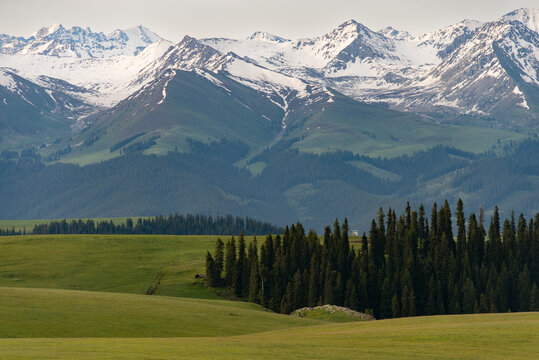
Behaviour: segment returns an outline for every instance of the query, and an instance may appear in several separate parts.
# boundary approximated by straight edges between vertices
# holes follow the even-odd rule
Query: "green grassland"
[[[277,330],[240,336],[219,337],[153,338],[64,338],[46,339],[42,338],[0,339],[0,350],[3,359],[25,359],[29,358],[54,359],[254,359],[419,359],[534,359],[539,352],[539,314],[535,313],[440,316],[339,324],[328,324]]]
[[[53,338],[98,337],[205,337],[239,335],[285,328],[321,324],[314,320],[277,314],[265,311],[255,304],[247,302],[197,299],[112,293],[48,289],[0,288],[0,318],[2,322],[0,329],[0,338],[14,338],[49,337]]]
[[[161,236],[139,235],[44,235],[34,236],[0,237],[0,282],[0,286],[8,286],[118,292],[143,294],[156,278],[160,277],[160,283],[155,294],[159,295],[219,299],[215,292],[194,279],[194,274],[204,271],[204,258],[206,250],[214,248],[217,236]]]
[[[342,359],[431,358],[476,359],[531,359],[539,352],[539,313],[522,313],[421,317],[378,321],[339,323],[327,318],[311,319],[275,314],[251,303],[225,300],[192,275],[204,271],[204,257],[207,249],[213,249],[216,236],[74,235],[0,237],[0,359],[176,359],[180,358],[191,359]],[[148,287],[156,284],[158,278],[159,284],[154,295],[143,295]]]

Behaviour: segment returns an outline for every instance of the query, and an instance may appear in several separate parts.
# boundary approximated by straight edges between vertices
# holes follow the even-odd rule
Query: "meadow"
[[[271,313],[255,304],[239,301],[225,300],[201,281],[194,278],[194,274],[204,272],[204,257],[207,250],[213,249],[217,236],[73,235],[55,236],[24,236],[0,237],[0,358],[5,359],[177,359],[253,359],[344,359],[438,358],[451,359],[531,359],[539,352],[539,313],[520,313],[438,316],[341,323],[333,322],[331,318],[309,319]],[[157,282],[155,295],[142,295]]]

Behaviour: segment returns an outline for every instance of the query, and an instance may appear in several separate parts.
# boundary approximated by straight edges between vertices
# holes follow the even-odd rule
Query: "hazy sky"
[[[273,0],[269,1],[253,0],[148,0],[0,0],[0,33],[28,37],[42,26],[58,23],[68,27],[77,25],[108,33],[118,28],[125,28],[141,24],[172,41],[179,41],[186,34],[199,38],[216,36],[243,38],[257,30],[261,30],[292,39],[322,35],[346,20],[354,19],[374,30],[390,25],[398,29],[407,30],[415,36],[468,18],[485,21],[493,20],[514,9],[522,7],[539,7],[539,0],[368,0]]]

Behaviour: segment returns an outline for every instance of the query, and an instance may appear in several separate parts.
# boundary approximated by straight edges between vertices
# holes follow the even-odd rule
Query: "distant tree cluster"
[[[16,230],[15,227],[10,227],[12,228],[0,229],[0,236],[5,236],[22,235],[26,235],[26,229],[20,230]]]
[[[539,311],[539,214],[527,221],[521,214],[517,220],[512,216],[501,224],[497,206],[486,233],[482,220],[472,213],[466,223],[461,199],[456,212],[457,228],[456,238],[453,233],[451,210],[447,201],[439,210],[435,203],[429,220],[422,205],[417,212],[409,207],[398,218],[391,208],[385,215],[380,208],[377,220],[373,219],[368,238],[364,233],[357,245],[350,246],[348,223],[346,218],[341,227],[336,220],[332,229],[326,226],[322,242],[312,229],[306,236],[303,226],[299,223],[286,228],[282,237],[267,235],[259,250],[256,238],[247,246],[242,234],[237,243],[233,237],[225,245],[219,238],[214,254],[206,253],[206,279],[210,286],[227,286],[237,298],[245,298],[281,313],[289,313],[297,308],[326,304],[343,305],[355,310],[373,313],[378,318],[392,318],[422,315],[524,311]]]
[[[145,133],[139,133],[137,134],[136,134],[123,140],[112,145],[109,150],[111,152],[113,152],[117,150],[141,136],[145,135]]]
[[[185,215],[174,214],[167,216],[159,216],[152,218],[139,218],[135,221],[129,218],[125,222],[115,223],[111,220],[107,221],[81,220],[70,220],[52,221],[45,224],[35,225],[31,234],[150,234],[173,235],[230,235],[242,232],[252,235],[257,235],[271,233],[282,233],[283,229],[266,222],[259,221],[248,217],[242,218],[230,215],[214,217],[210,216],[189,214]]]

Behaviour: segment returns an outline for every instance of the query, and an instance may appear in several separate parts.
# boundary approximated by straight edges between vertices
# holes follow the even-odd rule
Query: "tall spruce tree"
[[[216,246],[214,255],[214,259],[216,268],[216,275],[218,282],[219,286],[222,282],[222,274],[224,267],[224,244],[221,238],[218,238],[216,242]]]
[[[210,252],[208,251],[207,250],[206,259],[206,267],[205,265],[206,271],[206,282],[208,286],[214,287],[219,285],[219,281],[220,279],[217,274],[217,267],[215,262]]]
[[[248,280],[246,267],[248,266],[246,259],[246,254],[245,250],[246,246],[245,241],[243,234],[240,234],[238,244],[238,255],[234,270],[233,282],[233,286],[234,294],[238,297],[244,297],[249,294],[247,294],[248,288]]]
[[[253,261],[251,265],[250,273],[249,290],[249,301],[252,302],[256,303],[260,303],[261,299],[260,290],[260,282],[259,275],[258,262],[257,261]]]
[[[236,251],[235,240],[233,236],[227,243],[226,249],[225,268],[225,281],[228,288],[233,286],[235,267],[236,267]]]

